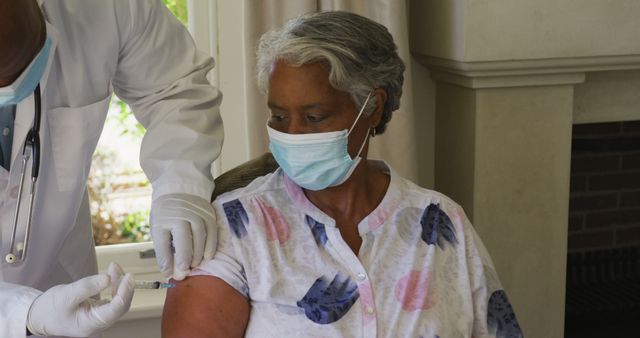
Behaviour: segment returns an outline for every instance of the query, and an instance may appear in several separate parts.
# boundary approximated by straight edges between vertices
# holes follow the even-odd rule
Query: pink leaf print
[[[280,212],[276,209],[271,207],[257,198],[254,202],[255,202],[260,210],[263,218],[263,222],[261,222],[264,226],[267,238],[270,241],[278,240],[280,244],[286,243],[290,236],[290,227]]]
[[[403,309],[407,311],[424,310],[429,308],[433,305],[428,293],[430,282],[430,271],[420,271],[412,270],[412,271],[400,279],[396,285],[395,290],[396,299],[402,304]]]
[[[463,226],[463,219],[461,213],[463,212],[457,208],[453,208],[450,213],[453,219],[453,223],[458,233],[463,233],[462,224]]]

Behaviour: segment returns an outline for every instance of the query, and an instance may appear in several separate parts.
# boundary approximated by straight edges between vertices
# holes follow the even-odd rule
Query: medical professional
[[[142,144],[140,162],[153,187],[151,229],[160,271],[179,280],[204,257],[211,257],[215,248],[215,215],[208,201],[213,189],[210,168],[222,145],[223,132],[219,109],[221,94],[209,84],[205,76],[214,66],[212,58],[198,51],[188,33],[159,0],[111,0],[89,1],[61,0],[0,0],[0,259],[0,337],[21,337],[28,335],[84,337],[94,335],[111,325],[128,310],[133,293],[133,279],[116,265],[109,266],[110,275],[98,275],[90,219],[86,181],[93,153],[103,127],[111,95],[115,93],[132,107],[136,117],[147,129]],[[113,298],[98,303],[89,297],[111,286]]]

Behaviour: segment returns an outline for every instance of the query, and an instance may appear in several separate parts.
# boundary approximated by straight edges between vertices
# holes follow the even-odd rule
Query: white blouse
[[[501,285],[489,256],[460,206],[442,194],[422,188],[399,176],[383,162],[369,161],[390,175],[390,184],[385,196],[376,209],[357,225],[363,243],[357,256],[344,241],[334,220],[313,205],[305,196],[303,190],[289,179],[280,168],[272,174],[257,179],[248,186],[222,195],[213,203],[219,218],[219,238],[218,251],[213,260],[203,262],[191,275],[212,275],[220,278],[248,298],[252,307],[245,337],[422,337],[426,338],[483,337],[523,337],[513,310]]]

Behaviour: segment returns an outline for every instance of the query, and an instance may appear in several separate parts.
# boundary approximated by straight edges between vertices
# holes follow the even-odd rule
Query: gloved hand
[[[151,230],[157,261],[161,272],[166,276],[180,280],[184,279],[189,272],[191,267],[196,267],[204,259],[208,260],[213,258],[217,243],[217,232],[215,228],[216,218],[214,209],[208,201],[200,197],[187,194],[168,194],[157,198],[152,202],[150,218]]]
[[[135,282],[131,274],[122,275],[122,269],[115,263],[111,263],[109,270],[115,272],[110,276],[100,274],[86,277],[70,284],[58,285],[46,291],[36,298],[29,309],[26,326],[29,331],[35,335],[42,336],[56,335],[54,336],[85,337],[96,334],[112,325],[129,310],[134,292]],[[112,294],[112,299],[100,301],[90,298],[111,285],[115,284],[118,280],[117,288]]]

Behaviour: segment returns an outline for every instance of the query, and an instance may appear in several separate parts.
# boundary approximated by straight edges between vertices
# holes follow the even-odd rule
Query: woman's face
[[[271,128],[284,133],[295,134],[333,132],[351,128],[361,108],[354,103],[350,95],[346,92],[337,90],[331,86],[328,79],[329,73],[325,66],[319,63],[308,64],[298,67],[290,66],[283,61],[278,61],[274,64],[269,78],[268,103],[270,114],[269,124]],[[373,125],[371,119],[363,114],[354,127],[349,137],[349,154],[355,156]],[[365,157],[366,147],[360,156]]]

